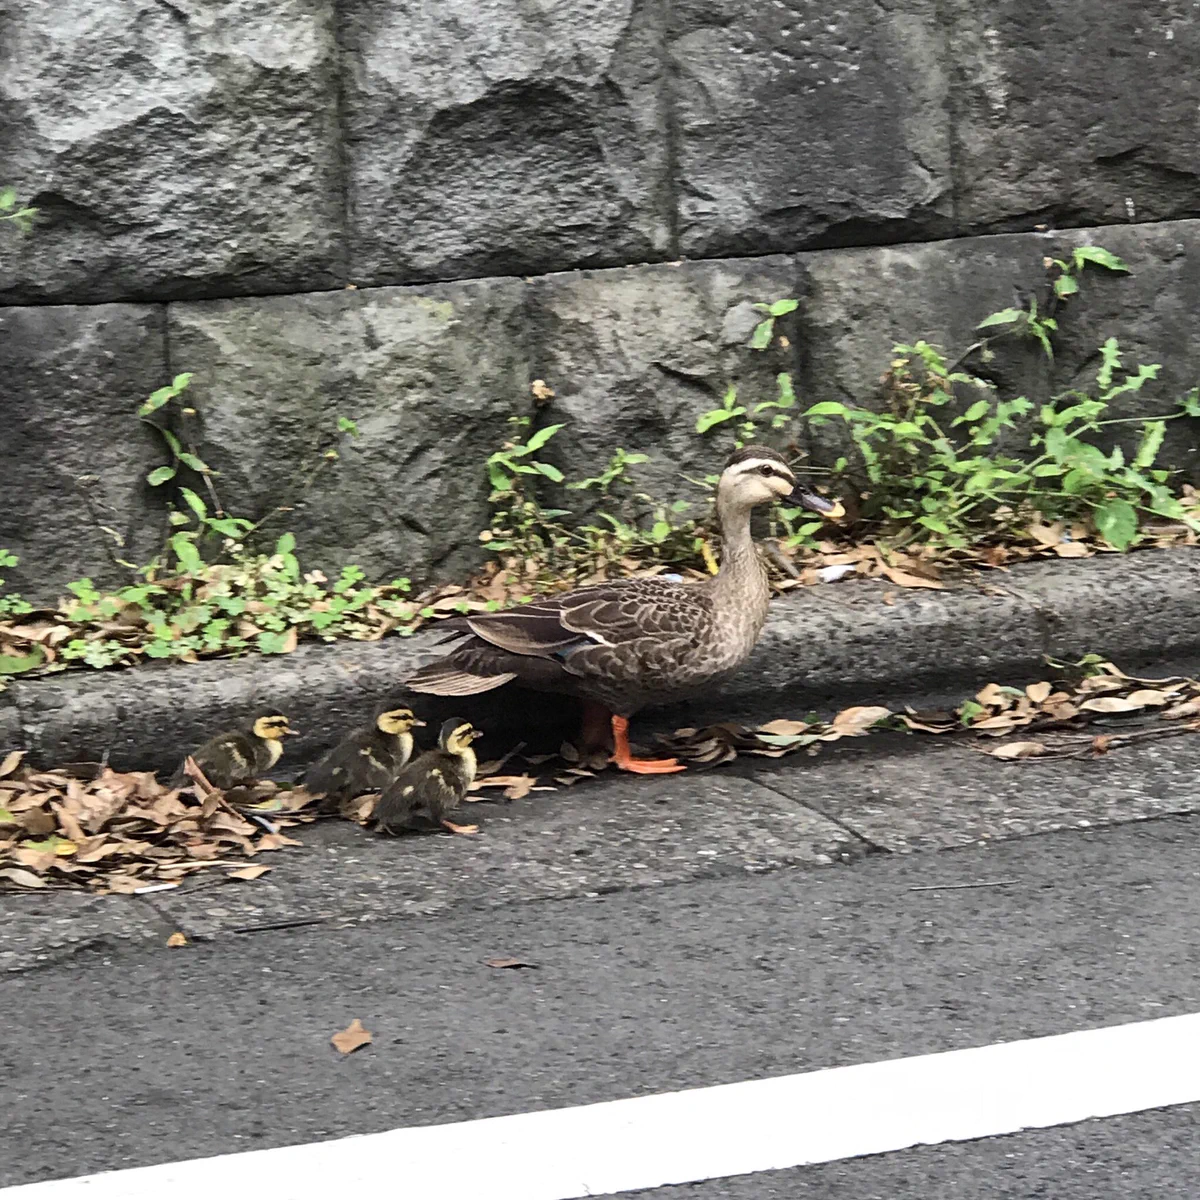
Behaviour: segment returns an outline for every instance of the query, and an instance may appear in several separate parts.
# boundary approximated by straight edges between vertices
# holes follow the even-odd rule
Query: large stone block
[[[683,254],[703,256],[794,250],[817,244],[851,244],[948,229],[950,180],[947,52],[931,0],[905,0],[884,6],[860,0],[825,7],[800,0],[751,5],[729,0],[679,0],[672,17],[670,51],[677,75],[674,81],[680,243]]]
[[[950,45],[958,67],[954,92],[958,218],[972,228],[1026,228],[1043,220],[1079,226],[1117,220],[1142,221],[1197,214],[1200,168],[1200,11],[1191,3],[1142,0],[1091,6],[1072,0],[1004,0],[982,5],[973,0],[949,0]]]
[[[719,406],[730,383],[737,385],[739,401],[750,403],[776,399],[776,373],[795,370],[794,345],[757,352],[747,346],[761,315],[753,303],[800,296],[804,287],[803,273],[790,257],[776,256],[753,259],[657,265],[549,276],[532,282],[531,311],[535,337],[534,372],[556,392],[544,411],[544,421],[568,423],[544,453],[574,479],[597,475],[617,448],[650,454],[652,460],[631,470],[638,485],[657,500],[684,498],[704,504],[707,494],[687,481],[716,471],[733,446],[734,425],[725,423],[703,436],[696,434],[697,417]],[[595,494],[570,491],[561,498],[564,506],[578,511],[590,506]],[[784,317],[777,326],[784,335],[793,330],[792,317]]]
[[[508,0],[351,0],[341,6],[348,63],[346,90],[353,280],[373,284],[473,275],[525,273],[662,258],[670,246],[660,20],[653,0],[592,0],[582,5],[559,0],[534,5]]]
[[[976,324],[994,311],[1018,304],[1047,278],[1042,261],[1050,246],[1042,237],[1013,235],[872,248],[817,252],[801,256],[811,283],[800,317],[803,391],[809,401],[836,401],[879,410],[885,401],[880,383],[893,357],[892,346],[924,340],[942,347],[953,361],[977,340]],[[1026,395],[1038,402],[1049,395],[1050,371],[1044,356],[1029,343],[998,345],[995,358],[985,365],[972,357],[969,366],[995,382],[1005,395]],[[850,436],[842,422],[831,422],[809,431],[814,457],[825,462],[849,451]]]
[[[6,246],[0,260],[0,298],[12,301],[171,298],[328,287],[340,280],[343,203],[337,142],[336,59],[330,0],[78,0],[67,5],[0,0],[0,157],[3,179],[42,213],[34,235]]]
[[[458,577],[479,559],[477,534],[488,522],[485,458],[505,439],[508,415],[529,409],[529,382],[521,317],[526,284],[502,279],[409,289],[349,290],[314,295],[176,304],[169,307],[170,346],[174,368],[197,373],[189,395],[200,415],[202,455],[220,474],[216,482],[223,504],[234,514],[260,518],[281,505],[292,509],[267,528],[295,531],[305,564],[332,569],[354,562],[376,577],[406,573],[418,579]],[[339,415],[356,421],[361,435],[344,445],[341,458],[310,479],[335,437]]]
[[[995,382],[1004,396],[1025,395],[1037,404],[1075,387],[1095,393],[1100,346],[1110,335],[1119,339],[1129,369],[1141,362],[1162,364],[1158,380],[1113,400],[1109,417],[1142,418],[1177,411],[1178,397],[1200,383],[1200,349],[1191,333],[1200,301],[1200,221],[985,237],[867,249],[818,252],[802,256],[811,287],[799,317],[804,391],[812,400],[839,400],[873,408],[882,403],[880,384],[895,343],[923,339],[942,346],[953,360],[980,337],[975,325],[990,313],[1012,305],[1027,307],[1030,295],[1048,296],[1047,257],[1069,259],[1074,247],[1091,243],[1111,250],[1130,266],[1130,275],[1088,267],[1081,278],[1081,290],[1058,309],[1054,361],[1048,360],[1036,342],[1028,339],[992,339],[990,362],[972,355],[965,366]],[[1200,473],[1200,421],[1183,417],[1169,424],[1161,460],[1195,479]],[[844,426],[834,423],[810,431],[815,457],[824,461],[845,452],[850,440]],[[1033,413],[1008,443],[1024,446],[1037,417]],[[1139,435],[1137,427],[1123,431],[1127,443]]]
[[[165,525],[163,508],[144,481],[146,474],[162,461],[166,449],[136,416],[138,404],[166,379],[162,309],[148,306],[107,305],[92,307],[41,307],[0,309],[0,546],[20,555],[18,568],[0,571],[8,587],[40,601],[50,601],[63,592],[65,583],[86,576],[105,582],[123,581],[130,574],[115,561],[146,562],[155,554]]]

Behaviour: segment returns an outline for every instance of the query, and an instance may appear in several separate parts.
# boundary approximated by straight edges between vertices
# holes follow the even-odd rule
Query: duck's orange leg
[[[632,756],[628,741],[628,720],[613,713],[611,720],[614,743],[614,753],[611,760],[618,768],[635,773],[649,774],[672,773],[687,769],[675,759],[639,759]]]

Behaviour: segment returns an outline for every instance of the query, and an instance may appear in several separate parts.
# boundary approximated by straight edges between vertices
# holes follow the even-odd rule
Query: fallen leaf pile
[[[12,752],[0,764],[0,887],[39,888],[87,887],[102,893],[135,893],[172,887],[196,871],[223,868],[230,879],[250,880],[271,870],[261,863],[245,864],[261,853],[301,844],[279,830],[310,819],[302,810],[311,799],[302,789],[282,790],[269,782],[223,794],[214,790],[202,799],[193,788],[169,789],[148,772],[121,773],[96,765],[48,771],[21,769],[22,752]]]
[[[814,755],[821,744],[880,730],[901,730],[938,735],[962,733],[1000,739],[1017,731],[1062,731],[1076,736],[1054,742],[1024,740],[984,749],[992,757],[1013,762],[1032,757],[1098,755],[1133,741],[1200,731],[1200,682],[1183,677],[1151,681],[1126,675],[1110,662],[1090,664],[1093,673],[1075,681],[1039,682],[1022,689],[990,683],[952,712],[895,711],[880,706],[857,706],[840,711],[830,722],[777,720],[753,728],[729,722],[700,729],[681,729],[657,742],[677,758],[710,767],[726,763],[743,754],[777,758],[802,750]],[[1079,738],[1079,731],[1098,720],[1133,716],[1148,717],[1173,723]]]

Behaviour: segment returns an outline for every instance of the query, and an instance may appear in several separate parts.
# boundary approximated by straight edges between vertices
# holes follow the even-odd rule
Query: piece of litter
[[[838,564],[817,569],[816,574],[819,581],[823,583],[835,582],[854,572],[857,567],[853,564]]]
[[[137,888],[132,893],[136,895],[142,895],[170,890],[180,887],[178,882],[166,882]]]

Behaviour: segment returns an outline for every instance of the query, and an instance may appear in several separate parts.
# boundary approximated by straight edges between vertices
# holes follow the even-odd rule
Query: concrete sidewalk
[[[292,923],[339,927],[467,909],[506,909],[526,902],[658,888],[699,880],[793,869],[834,870],[868,856],[938,851],[1053,832],[1127,823],[1200,810],[1200,734],[1134,745],[1097,759],[1001,761],[980,754],[966,741],[893,733],[826,745],[816,758],[801,754],[780,760],[742,759],[727,767],[660,778],[636,778],[613,773],[560,790],[536,791],[511,804],[489,798],[471,806],[470,817],[482,827],[478,836],[383,839],[338,819],[293,831],[304,847],[265,854],[257,860],[274,871],[251,883],[229,881],[217,869],[172,891],[145,896],[97,897],[76,893],[0,895],[0,970],[18,971],[91,952],[106,957],[138,944],[163,946],[176,929],[195,940],[253,937]],[[929,853],[925,881],[934,885],[944,877],[938,854]]]

